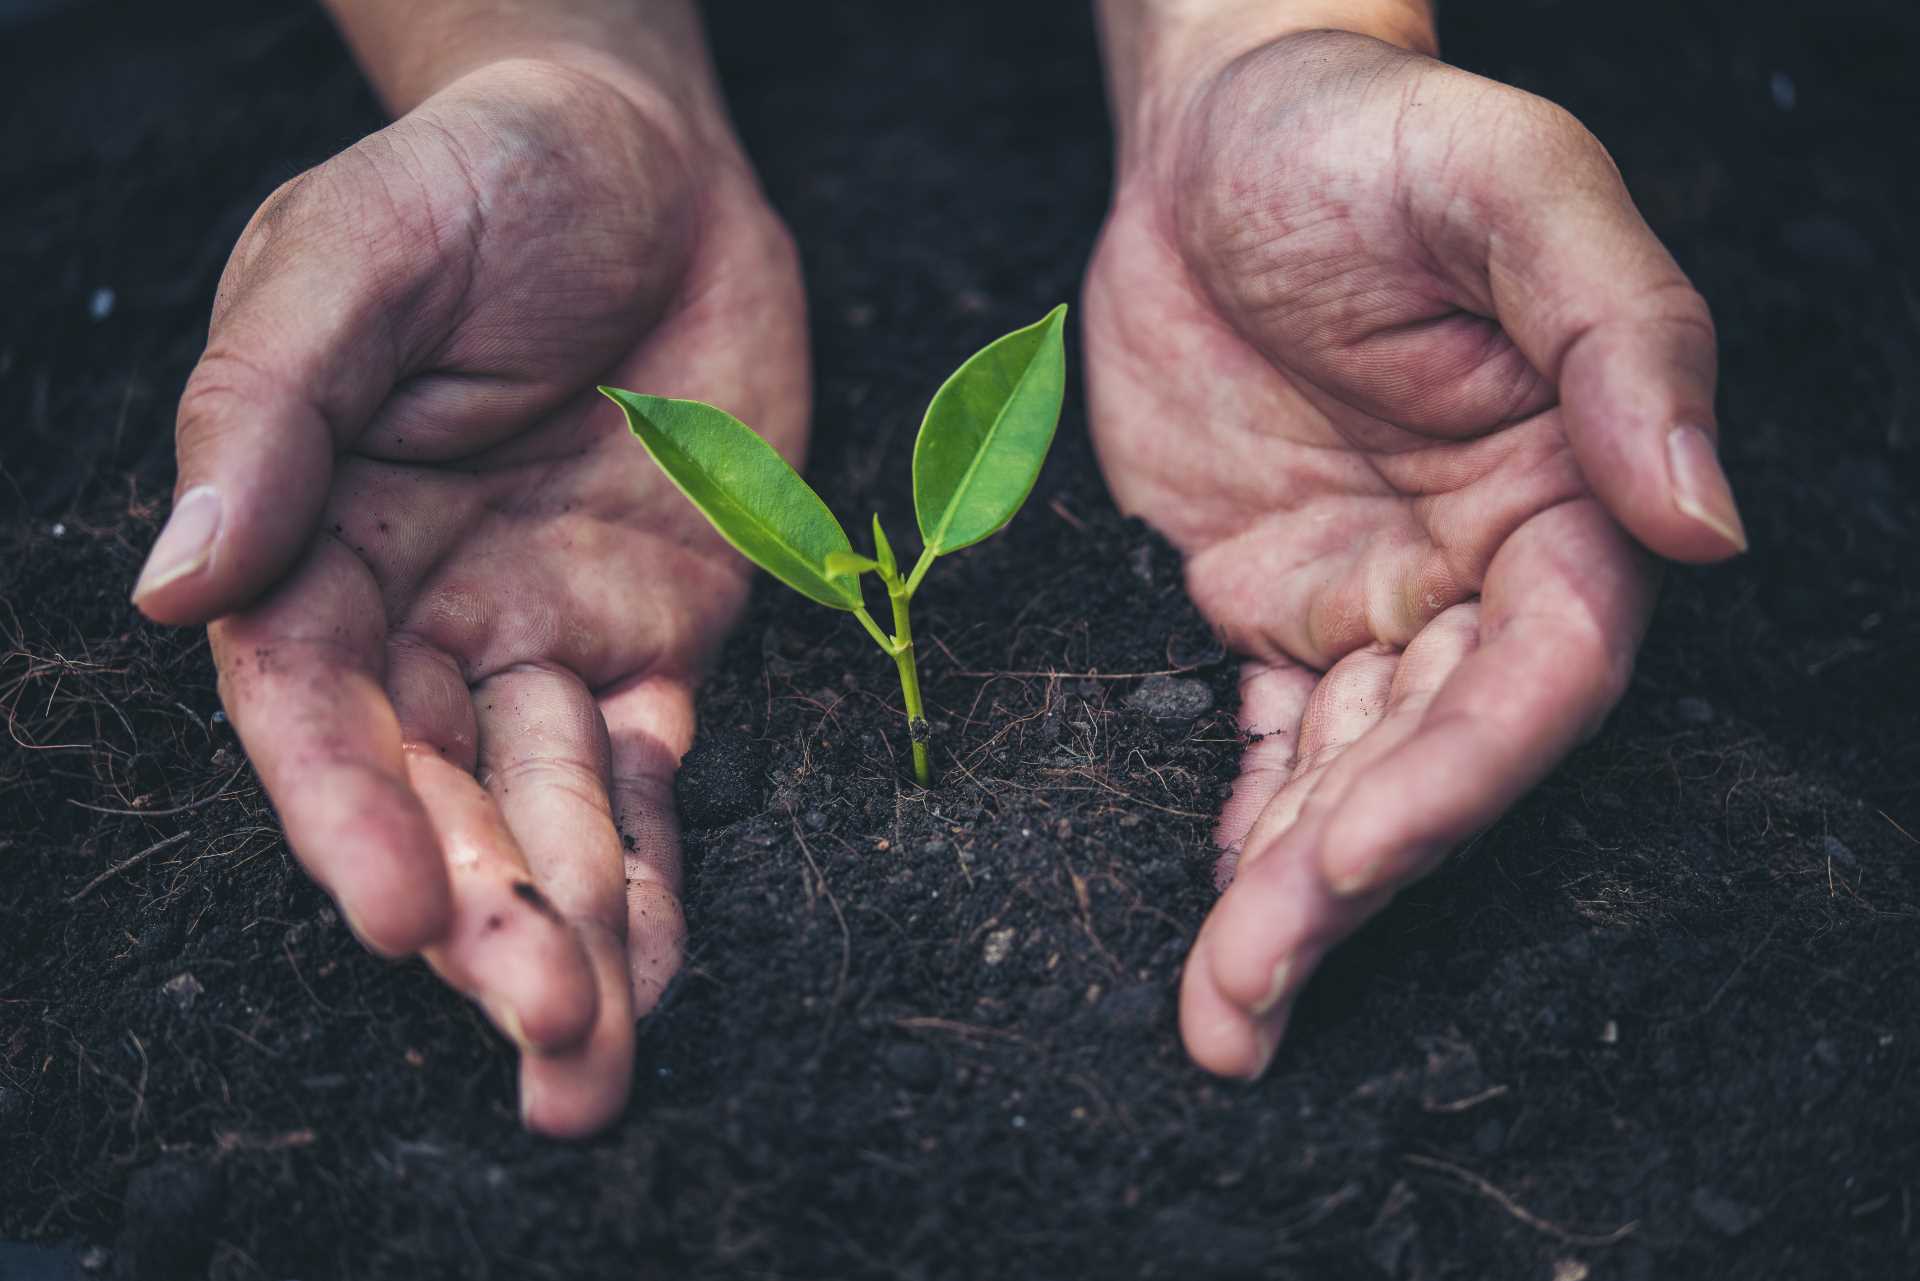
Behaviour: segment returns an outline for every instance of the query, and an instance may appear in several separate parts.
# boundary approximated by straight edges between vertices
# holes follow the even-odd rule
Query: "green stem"
[[[895,656],[896,645],[877,624],[863,607],[853,611],[856,618],[884,652],[891,656]]]
[[[926,548],[908,576],[904,586],[905,595],[909,598],[916,592],[922,580],[936,558],[936,553],[930,548]]]
[[[887,583],[895,624],[894,656],[899,673],[910,729],[915,777],[922,787],[931,787],[931,777],[927,747],[929,732],[921,697],[909,613],[909,591],[895,578]]]
[[[909,723],[916,780],[923,786],[932,786],[927,747],[927,725],[919,685],[908,607],[909,598],[904,584],[895,576],[886,575],[883,571],[880,575],[892,602],[896,634],[889,638],[863,607],[853,610],[855,617],[883,651],[893,658],[898,669]]]

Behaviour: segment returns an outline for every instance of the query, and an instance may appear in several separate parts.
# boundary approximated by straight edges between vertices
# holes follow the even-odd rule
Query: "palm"
[[[1590,485],[1555,382],[1567,348],[1544,353],[1524,314],[1525,293],[1488,245],[1506,231],[1489,212],[1511,167],[1561,165],[1557,180],[1580,186],[1592,156],[1559,154],[1519,118],[1545,104],[1365,39],[1325,36],[1287,39],[1249,57],[1198,98],[1158,174],[1123,184],[1087,285],[1088,365],[1097,446],[1118,502],[1162,528],[1184,552],[1194,600],[1247,658],[1242,723],[1260,735],[1221,819],[1222,880],[1235,882],[1197,943],[1183,998],[1183,1025],[1196,1058],[1217,1070],[1241,1074],[1265,1064],[1297,984],[1322,954],[1402,884],[1529,787],[1619,697],[1649,605],[1652,570]]]
[[[691,689],[704,656],[745,599],[745,568],[634,445],[597,383],[714,401],[752,422],[796,462],[805,442],[807,371],[798,276],[790,244],[739,163],[689,150],[620,93],[584,75],[529,63],[471,74],[390,128],[276,194],[249,228],[223,282],[208,350],[182,402],[183,446],[268,401],[296,424],[273,448],[319,451],[308,465],[228,487],[229,520],[264,531],[221,569],[266,591],[211,628],[225,702],[304,862],[336,894],[362,936],[388,952],[422,950],[447,981],[474,997],[523,1049],[523,1108],[539,1127],[568,1133],[598,1126],[623,1099],[635,1012],[648,1009],[679,962],[682,939],[670,777],[692,734]],[[299,348],[277,349],[293,307],[321,317]]]
[[[684,679],[696,673],[701,653],[744,596],[743,575],[668,503],[656,476],[634,465],[633,449],[585,398],[494,446],[438,463],[395,463],[360,454],[342,459],[326,518],[333,539],[355,553],[337,562],[356,590],[379,595],[393,641],[427,649],[475,681],[517,663],[558,662],[596,691],[648,673]]]

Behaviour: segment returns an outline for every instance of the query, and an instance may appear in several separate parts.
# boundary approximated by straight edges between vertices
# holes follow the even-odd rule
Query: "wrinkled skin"
[[[420,953],[521,1048],[521,1109],[533,1129],[570,1136],[606,1125],[626,1099],[634,1026],[679,964],[683,939],[670,776],[692,735],[691,684],[745,595],[746,568],[631,442],[598,382],[712,401],[751,423],[798,464],[809,392],[796,256],[728,134],[619,75],[524,59],[483,66],[271,198],[247,229],[223,279],[207,350],[180,405],[177,506],[134,595],[153,619],[211,624],[224,702],[301,858],[371,948],[392,956]],[[1619,698],[1650,605],[1653,553],[1699,562],[1741,546],[1738,518],[1712,455],[1713,336],[1705,308],[1632,209],[1605,154],[1574,121],[1540,101],[1357,35],[1288,36],[1176,83],[1137,132],[1087,287],[1083,322],[1096,442],[1116,497],[1184,548],[1193,596],[1248,660],[1243,709],[1258,740],[1219,826],[1231,885],[1194,946],[1183,985],[1183,1033],[1198,1062],[1248,1076],[1267,1065],[1298,986],[1329,946],[1547,771]]]
[[[1602,147],[1566,113],[1536,98],[1359,35],[1319,32],[1286,37],[1237,57],[1138,123],[1086,289],[1083,314],[1095,443],[1119,505],[1159,526],[1185,553],[1192,597],[1244,657],[1242,727],[1259,735],[1219,824],[1224,892],[1189,955],[1180,1002],[1183,1037],[1198,1063],[1222,1075],[1257,1076],[1270,1062],[1299,986],[1329,948],[1471,833],[1492,820],[1596,728],[1625,688],[1654,594],[1653,552],[1688,561],[1719,559],[1745,545],[1729,494],[1711,455],[1716,350],[1708,309],[1637,215]]]
[[[247,228],[222,281],[208,346],[180,405],[180,515],[205,486],[219,494],[218,535],[209,557],[166,574],[186,537],[169,530],[135,598],[165,622],[209,621],[224,702],[301,859],[368,945],[391,956],[423,952],[444,980],[475,999],[522,1051],[521,1110],[535,1130],[584,1134],[616,1116],[626,1097],[636,1016],[650,1008],[680,961],[683,935],[670,778],[692,735],[691,684],[744,598],[748,571],[633,443],[599,382],[709,400],[750,421],[796,464],[805,445],[808,375],[798,260],[736,150],[696,143],[671,107],[575,69],[522,60],[475,70],[382,131],[276,192]]]

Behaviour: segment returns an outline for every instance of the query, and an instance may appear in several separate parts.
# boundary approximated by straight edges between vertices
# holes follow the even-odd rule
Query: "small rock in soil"
[[[1129,566],[1135,577],[1149,587],[1154,586],[1153,559],[1153,550],[1151,546],[1143,543],[1134,548],[1129,557]]]
[[[744,734],[723,731],[701,735],[684,758],[675,781],[675,798],[682,820],[692,829],[719,827],[747,817],[764,809],[766,760],[759,744]]]
[[[1158,719],[1191,721],[1213,709],[1215,702],[1213,692],[1207,684],[1197,679],[1159,675],[1146,678],[1126,699],[1127,706]]]
[[[0,1133],[5,1133],[24,1120],[28,1109],[28,1100],[24,1091],[16,1087],[0,1086]]]
[[[178,974],[162,985],[162,991],[182,1014],[190,1012],[204,992],[204,987],[190,971]]]
[[[1858,866],[1858,859],[1849,846],[1836,837],[1829,835],[1822,840],[1822,853],[1829,859],[1850,868]]]
[[[1170,1008],[1169,994],[1160,984],[1146,983],[1115,990],[1102,999],[1098,1008],[1101,1019],[1118,1033],[1142,1033],[1150,1031],[1160,1024]]]
[[[884,1058],[886,1069],[900,1084],[917,1091],[927,1091],[936,1087],[945,1075],[945,1065],[941,1055],[930,1047],[915,1043],[902,1043],[889,1047]]]
[[[128,1184],[124,1200],[122,1226],[117,1251],[121,1276],[130,1281],[148,1281],[203,1275],[214,1246],[224,1196],[218,1174],[213,1166],[167,1158],[134,1173]]]
[[[983,951],[983,960],[986,965],[996,966],[1005,962],[1011,954],[1016,935],[1015,929],[1008,927],[991,932],[987,937]]]
[[[1150,857],[1139,866],[1140,881],[1152,888],[1170,893],[1186,884],[1187,872],[1176,857],[1170,856]]]
[[[1691,1198],[1691,1205],[1695,1215],[1716,1232],[1730,1238],[1739,1237],[1756,1225],[1762,1217],[1760,1210],[1706,1185],[1695,1188]]]
[[[1704,726],[1712,723],[1715,718],[1714,707],[1706,700],[1695,695],[1679,698],[1674,705],[1674,716],[1683,724],[1694,726]]]

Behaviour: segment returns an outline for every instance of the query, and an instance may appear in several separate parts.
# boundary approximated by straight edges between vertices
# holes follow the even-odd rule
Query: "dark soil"
[[[0,34],[0,505],[0,700],[11,737],[0,763],[0,1241],[0,1276],[663,1277],[1885,1278],[1920,1275],[1920,696],[1920,495],[1914,453],[1920,391],[1919,169],[1912,163],[1920,19],[1905,1],[1687,5],[1496,0],[1446,7],[1452,58],[1565,101],[1609,143],[1650,216],[1714,304],[1723,336],[1723,419],[1756,550],[1728,568],[1672,575],[1631,693],[1604,733],[1520,807],[1343,947],[1313,985],[1273,1073],[1251,1089],[1212,1081],[1184,1062],[1171,1017],[1183,949],[1210,902],[1208,824],[1234,769],[1233,673],[1180,593],[1176,559],[1110,510],[1092,466],[1076,394],[1037,498],[1006,535],[941,565],[919,624],[944,786],[930,795],[902,785],[890,668],[847,621],[764,590],[709,683],[685,780],[691,963],[641,1037],[638,1084],[625,1121],[600,1141],[565,1147],[520,1132],[504,1045],[421,967],[369,959],[291,862],[217,707],[204,640],[143,625],[124,596],[169,490],[171,407],[200,344],[215,274],[248,212],[278,182],[378,124],[377,112],[321,18],[301,6],[201,2],[94,7]],[[1079,5],[870,3],[714,6],[718,51],[746,136],[804,248],[816,314],[821,488],[904,529],[903,479],[923,398],[962,354],[1073,294],[1104,204],[1108,148],[1088,19]]]

